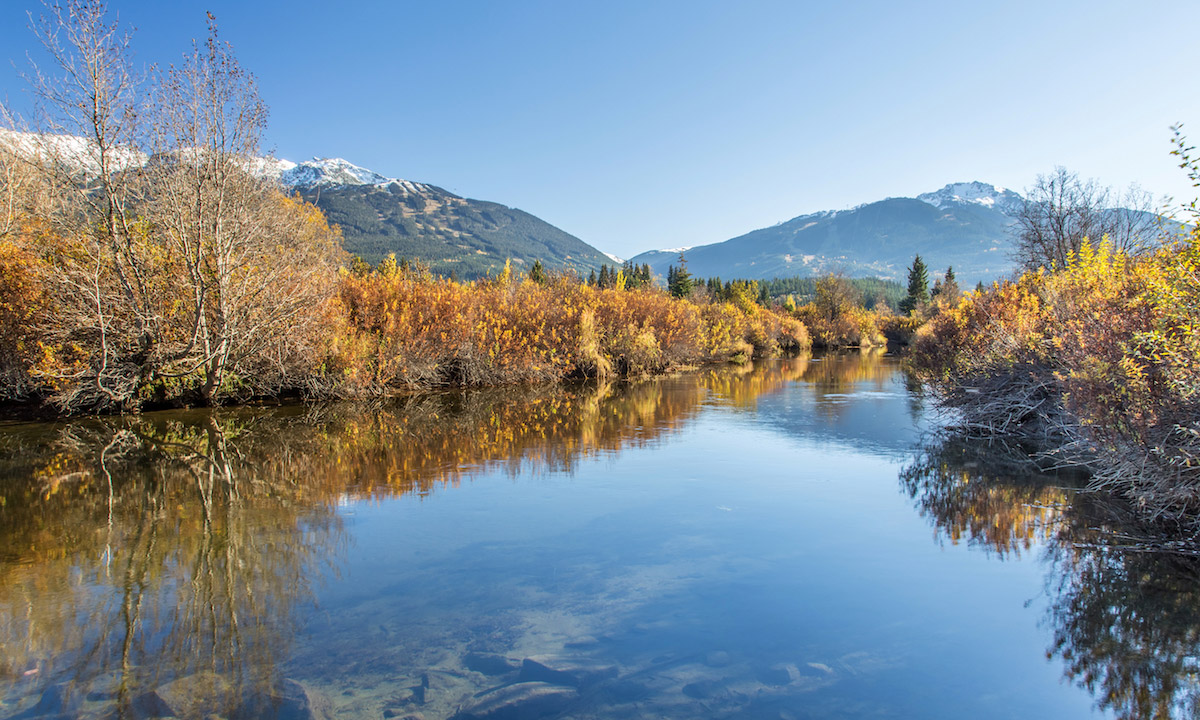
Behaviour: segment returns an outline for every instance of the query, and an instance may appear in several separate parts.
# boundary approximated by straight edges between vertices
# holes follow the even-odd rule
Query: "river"
[[[126,417],[0,425],[0,718],[553,718],[959,718],[1190,717],[1197,714],[1200,580],[1196,562],[1123,549],[1120,506],[1086,493],[1077,474],[1041,474],[1019,449],[960,442],[936,432],[939,420],[890,355],[867,353],[776,360],[631,382],[423,394],[387,402],[158,412]]]

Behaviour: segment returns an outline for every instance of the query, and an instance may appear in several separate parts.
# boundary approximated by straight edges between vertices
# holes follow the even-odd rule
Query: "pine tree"
[[[690,296],[694,287],[694,282],[692,277],[686,266],[686,260],[681,253],[679,260],[680,260],[680,267],[676,269],[672,267],[672,273],[673,277],[669,277],[668,284],[668,291],[673,297],[682,298],[686,298]]]
[[[529,272],[529,278],[534,282],[538,284],[544,284],[547,280],[547,276],[544,267],[539,260],[535,260],[535,261]]]
[[[630,260],[626,260],[621,271],[625,279],[625,289],[632,290],[641,286],[639,270]]]
[[[955,275],[952,266],[948,267],[943,280],[941,284],[939,296],[942,303],[953,305],[957,304],[962,293],[956,281]]]
[[[916,255],[908,273],[908,295],[900,302],[900,311],[906,314],[910,314],[928,303],[930,299],[927,268],[919,255]]]

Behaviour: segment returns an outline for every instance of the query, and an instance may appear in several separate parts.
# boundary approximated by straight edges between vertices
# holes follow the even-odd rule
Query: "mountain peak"
[[[396,180],[353,164],[342,158],[315,158],[302,162],[288,169],[282,171],[279,177],[281,182],[286,186],[308,188],[320,186],[347,185],[386,185]]]
[[[1019,209],[1023,201],[1019,194],[1009,189],[978,181],[951,183],[934,192],[918,195],[916,199],[927,203],[940,209],[954,203],[976,204],[992,208],[1011,216]]]

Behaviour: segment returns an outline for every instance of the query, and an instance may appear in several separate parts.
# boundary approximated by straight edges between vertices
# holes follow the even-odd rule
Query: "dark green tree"
[[[928,270],[918,253],[909,269],[907,296],[900,303],[901,313],[910,314],[928,303],[930,299],[929,293]]]
[[[529,277],[534,283],[543,284],[547,281],[547,275],[543,265],[541,264],[540,260],[535,260],[529,272]]]
[[[694,283],[691,274],[687,269],[686,260],[682,253],[679,258],[680,262],[680,266],[676,268],[672,266],[669,273],[668,282],[668,291],[673,297],[682,298],[686,298],[690,296],[694,287]]]

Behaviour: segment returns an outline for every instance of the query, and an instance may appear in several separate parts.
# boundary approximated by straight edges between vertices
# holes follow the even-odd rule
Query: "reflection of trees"
[[[1044,476],[1033,472],[1036,468],[1020,449],[950,438],[926,446],[917,459],[902,470],[900,477],[903,488],[916,503],[921,514],[933,522],[939,534],[954,543],[966,542],[985,547],[1002,557],[1012,553],[1018,554],[1050,539],[1056,532],[1058,518],[1069,498],[1068,491],[1060,486],[1071,483],[1069,478]]]
[[[878,390],[885,390],[892,379],[896,367],[883,361],[887,353],[881,348],[872,348],[857,352],[829,353],[810,363],[803,374],[804,383],[814,386],[820,395],[843,393],[868,386]]]
[[[208,670],[227,679],[226,695],[215,702],[236,702],[245,692],[273,681],[277,661],[286,656],[296,604],[309,594],[309,583],[341,542],[336,519],[329,505],[307,504],[297,513],[295,484],[282,477],[262,476],[247,443],[236,442],[246,429],[235,420],[196,413],[180,420],[167,416],[84,421],[60,428],[51,442],[7,437],[8,464],[21,468],[4,482],[1,514],[5,555],[17,561],[0,564],[0,672],[15,681],[32,669],[41,683],[70,681],[79,697],[90,689],[126,708],[142,690],[177,677]]]
[[[1195,717],[1200,708],[1200,559],[1151,550],[1132,513],[1118,502],[1096,494],[1075,493],[1085,478],[1042,475],[1022,450],[944,437],[925,449],[919,458],[901,472],[901,483],[920,509],[951,540],[979,544],[1002,556],[1042,544],[1049,562],[1048,593],[1051,600],[1047,615],[1054,639],[1049,655],[1063,659],[1065,675],[1094,695],[1097,705],[1121,718]]]
[[[0,679],[11,685],[10,698],[62,680],[72,683],[77,695],[98,690],[126,706],[144,690],[177,677],[220,677],[227,708],[247,691],[274,681],[279,664],[287,658],[296,610],[311,594],[310,582],[335,558],[344,538],[334,508],[346,498],[430,492],[439,485],[454,484],[480,470],[569,471],[580,458],[653,442],[690,421],[705,401],[742,407],[804,375],[804,358],[748,367],[709,370],[627,384],[558,386],[418,395],[383,404],[168,412],[54,425],[18,425],[0,430]]]
[[[1048,613],[1054,632],[1053,654],[1063,659],[1067,675],[1094,694],[1098,704],[1122,718],[1197,717],[1200,711],[1200,559],[1161,551],[1144,551],[1142,528],[1127,507],[1106,497],[1088,495],[1076,502],[1061,535],[1049,550],[1054,571],[1048,583],[1053,601]]]

